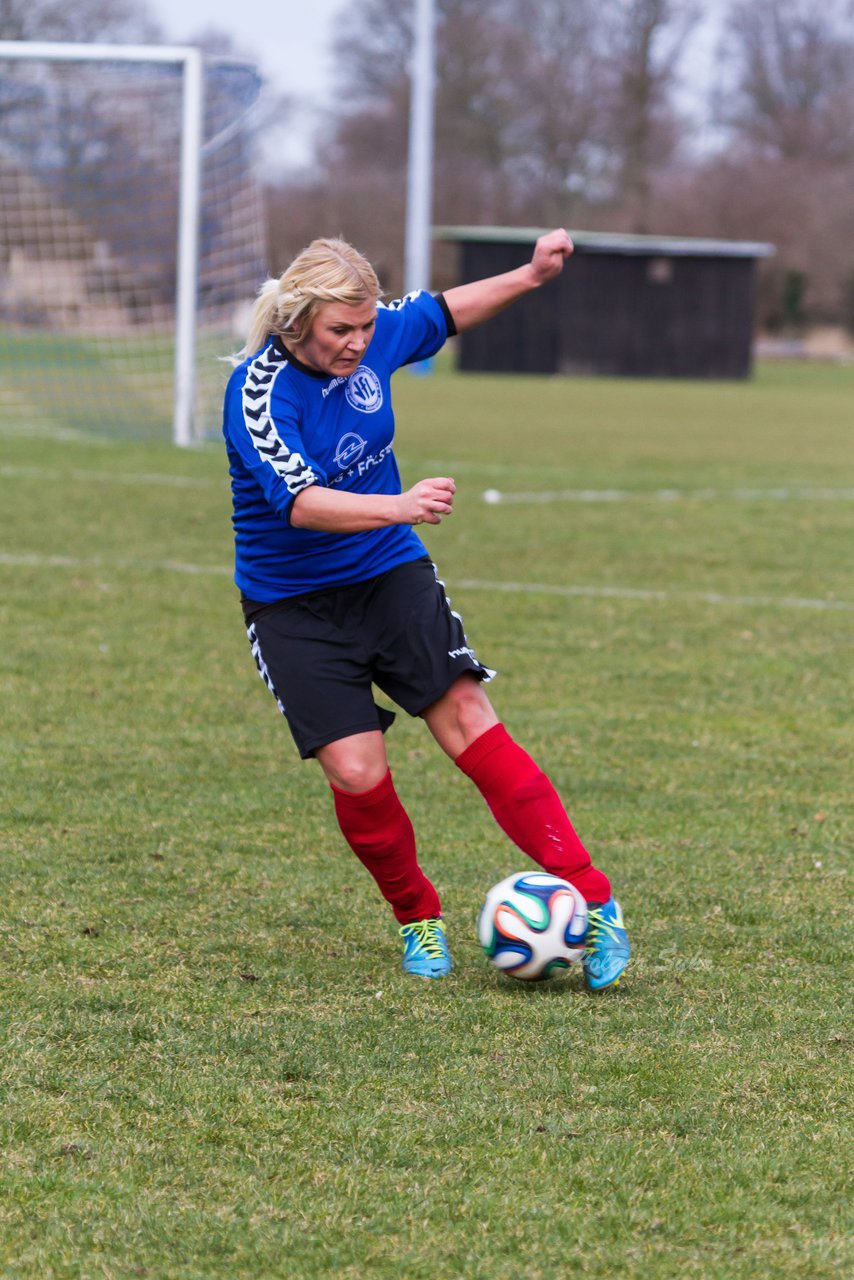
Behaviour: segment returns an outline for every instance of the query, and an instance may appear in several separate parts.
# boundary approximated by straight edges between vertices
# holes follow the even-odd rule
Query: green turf
[[[230,578],[229,503],[223,458],[213,445],[183,453],[158,444],[0,435],[3,725],[0,746],[2,860],[0,1275],[16,1280],[104,1277],[507,1280],[838,1277],[851,1271],[851,931],[847,873],[854,844],[852,684],[854,625],[854,369],[768,366],[746,385],[399,375],[399,455],[406,478],[452,473],[460,486],[455,517],[425,535],[480,656],[502,671],[493,695],[504,721],[549,772],[625,908],[636,955],[621,990],[592,998],[575,975],[537,987],[511,983],[489,968],[475,941],[481,895],[496,880],[525,865],[418,723],[400,717],[388,740],[397,784],[417,827],[424,864],[441,889],[457,968],[443,983],[404,977],[393,923],[339,836],[319,770],[298,761],[284,725],[252,667]],[[621,501],[482,503],[487,487],[510,494],[619,489]]]
[[[170,332],[106,333],[99,337],[59,333],[26,334],[0,331],[0,433],[67,441],[79,437],[170,441],[174,406],[175,346]],[[223,329],[207,329],[197,333],[195,352],[196,388],[193,425],[200,436],[211,435],[220,429],[222,393],[230,368],[226,358],[235,338]]]

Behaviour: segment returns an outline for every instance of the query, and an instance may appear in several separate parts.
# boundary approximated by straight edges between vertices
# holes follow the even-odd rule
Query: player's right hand
[[[402,517],[400,523],[414,525],[425,523],[439,524],[446,515],[452,514],[453,499],[456,489],[454,479],[446,477],[437,477],[422,480],[401,495],[401,507]]]

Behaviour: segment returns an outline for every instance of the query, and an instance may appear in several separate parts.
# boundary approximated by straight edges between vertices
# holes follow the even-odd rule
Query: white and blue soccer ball
[[[582,957],[587,926],[587,905],[579,891],[567,881],[543,872],[515,873],[492,887],[487,895],[478,920],[478,937],[486,956],[501,972],[518,979],[536,981],[556,977]]]

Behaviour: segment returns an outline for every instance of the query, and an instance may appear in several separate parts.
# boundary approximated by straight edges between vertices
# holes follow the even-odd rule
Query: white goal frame
[[[187,447],[194,443],[193,424],[195,373],[201,172],[204,96],[204,55],[200,49],[188,46],[170,46],[0,41],[0,58],[7,59],[81,62],[120,61],[179,66],[182,70],[182,107],[176,297],[175,348],[172,436],[175,445]]]

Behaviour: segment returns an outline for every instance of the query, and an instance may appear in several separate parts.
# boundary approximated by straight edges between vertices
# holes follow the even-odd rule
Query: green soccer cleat
[[[582,960],[583,971],[588,990],[599,990],[614,986],[618,983],[629,961],[630,949],[621,907],[612,896],[606,904],[588,904],[588,923]]]
[[[404,952],[402,967],[405,972],[428,978],[435,978],[445,976],[451,971],[452,963],[445,935],[445,925],[441,918],[436,917],[421,920],[403,925],[398,932],[404,940]]]

